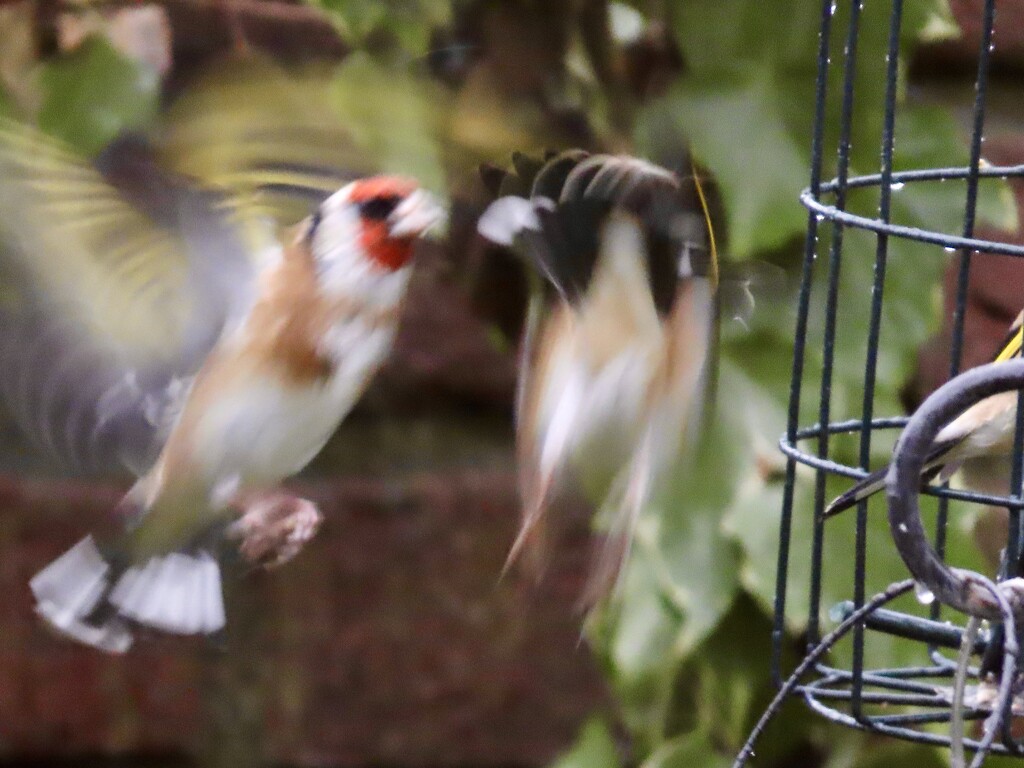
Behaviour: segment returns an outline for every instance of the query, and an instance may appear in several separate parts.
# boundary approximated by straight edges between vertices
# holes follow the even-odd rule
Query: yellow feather
[[[717,289],[719,281],[719,270],[717,246],[709,208],[700,178],[695,164],[691,158],[691,170],[696,190],[708,231],[711,262],[711,271],[710,278],[712,286]]]
[[[994,362],[1003,362],[1019,355],[1021,351],[1022,341],[1024,337],[1024,326],[1016,330],[1016,332],[996,357]]]

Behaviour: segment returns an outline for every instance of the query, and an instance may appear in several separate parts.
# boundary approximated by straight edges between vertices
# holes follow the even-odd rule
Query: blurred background
[[[282,164],[329,160],[334,166],[410,173],[452,202],[449,238],[421,253],[394,356],[323,453],[292,486],[319,503],[327,521],[295,563],[229,585],[233,612],[222,644],[156,637],[115,659],[55,638],[33,616],[30,576],[104,518],[128,485],[127,477],[71,475],[29,446],[0,409],[0,765],[393,766],[665,767],[727,765],[772,693],[768,664],[783,459],[775,447],[785,421],[798,272],[807,215],[796,199],[807,178],[820,5],[817,0],[636,0],[422,0],[283,2],[275,0],[123,0],[0,0],[0,113],[28,120],[90,158],[125,130],[169,137],[179,167],[201,176],[226,172],[230,146],[243,154],[256,129],[283,129]],[[575,608],[593,544],[586,498],[560,500],[567,522],[555,558],[539,584],[516,573],[498,578],[518,520],[512,434],[515,352],[527,294],[521,265],[490,255],[475,236],[475,221],[488,199],[475,171],[481,161],[505,165],[511,153],[575,147],[638,154],[676,169],[689,150],[715,181],[715,226],[726,262],[750,284],[754,312],[722,314],[717,403],[707,446],[642,520],[620,601],[585,628]],[[907,0],[895,162],[898,168],[964,165],[981,0]],[[901,414],[944,379],[948,367],[946,275],[956,271],[943,249],[893,243],[875,413]],[[822,723],[792,702],[757,749],[759,766],[945,765],[942,750],[873,740]],[[992,164],[1024,163],[1024,1],[1000,2],[984,155]],[[975,265],[965,346],[968,365],[988,360],[1020,306],[1022,268],[1011,258],[989,257]],[[888,4],[867,2],[862,19],[852,162],[858,174],[877,171]],[[844,263],[834,402],[838,411],[858,408],[873,239],[849,232],[864,257]],[[934,184],[894,196],[896,221],[953,233],[962,225],[963,187]],[[965,514],[952,525],[950,558],[991,571],[993,521]],[[1019,188],[994,184],[982,197],[980,237],[1016,240]],[[848,599],[852,553],[833,537],[826,593]],[[868,590],[903,577],[903,566],[880,537]],[[908,663],[897,644],[878,643],[873,662]],[[806,606],[807,582],[792,579],[790,603]],[[851,206],[870,212],[875,200],[854,196]],[[872,535],[886,536],[884,515],[874,516]],[[795,658],[803,627],[788,626]]]

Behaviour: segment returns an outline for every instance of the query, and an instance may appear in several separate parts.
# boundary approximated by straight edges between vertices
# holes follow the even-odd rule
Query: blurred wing
[[[594,253],[595,232],[586,230],[611,207],[621,208],[640,219],[648,247],[646,267],[655,303],[663,317],[671,311],[678,281],[695,276],[706,277],[717,284],[717,257],[708,204],[696,173],[682,178],[663,168],[633,156],[593,155],[581,150],[570,150],[536,161],[519,154],[512,155],[512,168],[506,171],[484,165],[480,172],[486,188],[500,196],[482,218],[481,234],[499,245],[507,245],[521,236],[525,244],[525,254],[563,297],[572,300],[586,292],[594,260],[580,261],[580,252]],[[554,242],[548,247],[538,247],[538,241],[551,240],[548,223],[555,220],[557,234],[566,233],[571,242]],[[510,202],[522,197],[533,210],[528,216],[523,205]]]
[[[571,400],[572,390],[563,347],[559,343],[570,331],[570,313],[565,305],[554,305],[542,321],[540,293],[534,293],[531,299],[527,324],[520,349],[520,368],[517,383],[516,422],[516,442],[519,494],[522,502],[519,531],[506,559],[506,568],[525,554],[527,569],[538,577],[546,563],[548,542],[546,512],[548,502],[568,458],[565,454],[550,456],[546,461],[542,454],[543,442],[548,438],[551,403],[560,395]]]
[[[159,445],[161,432],[188,382],[226,325],[245,311],[253,272],[247,253],[219,200],[157,170],[141,141],[128,138],[114,144],[92,165],[58,142],[21,123],[0,121],[0,316],[0,390],[16,421],[34,441],[79,469],[145,468]]]
[[[378,171],[353,139],[351,123],[340,114],[332,96],[335,89],[333,69],[318,67],[289,71],[266,59],[248,55],[210,68],[168,109],[165,134],[161,143],[161,162],[177,172],[203,181],[209,186],[231,190],[235,199],[247,212],[271,218],[279,224],[291,225],[305,217],[316,205],[347,182]]]
[[[708,202],[696,173],[682,177],[638,158],[590,154],[575,150],[546,157],[539,166],[514,156],[512,170],[481,169],[486,187],[501,196],[481,218],[480,233],[498,245],[513,244],[563,301],[549,304],[546,318],[533,303],[524,342],[518,403],[520,468],[524,505],[522,529],[510,557],[514,557],[530,538],[541,539],[543,515],[555,472],[539,459],[553,421],[541,411],[547,393],[562,393],[568,389],[551,341],[551,329],[572,314],[578,317],[580,332],[592,334],[583,344],[595,361],[614,358],[617,351],[656,348],[662,361],[650,390],[652,403],[635,445],[626,448],[626,457],[601,506],[607,525],[608,543],[597,558],[584,601],[590,603],[615,586],[637,521],[653,486],[677,457],[680,446],[697,427],[717,336],[718,258]],[[613,243],[609,233],[629,231],[635,225],[637,236]],[[621,224],[608,229],[609,220]]]

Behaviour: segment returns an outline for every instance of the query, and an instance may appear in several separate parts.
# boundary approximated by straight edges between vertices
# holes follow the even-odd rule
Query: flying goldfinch
[[[135,138],[120,139],[92,163],[28,126],[5,118],[0,124],[0,392],[13,417],[34,441],[74,466],[91,469],[121,466],[139,475],[108,529],[86,538],[31,579],[38,611],[56,630],[107,651],[122,652],[132,644],[134,624],[181,634],[213,634],[225,625],[217,540],[232,517],[242,513],[242,524],[231,529],[254,559],[278,561],[294,554],[295,537],[317,523],[315,507],[279,493],[277,485],[312,460],[364,390],[391,350],[417,240],[445,217],[440,202],[410,179],[387,175],[355,178],[328,195],[324,184],[344,173],[311,176],[291,161],[274,166],[267,133],[250,156],[251,141],[224,148],[222,178],[241,180],[233,190],[166,169],[173,153],[183,151],[182,130],[170,132],[164,158]],[[282,231],[273,216],[284,205],[312,212],[296,225]],[[298,501],[298,523],[280,513]]]
[[[530,547],[535,559],[543,552],[549,508],[566,475],[572,473],[610,521],[606,548],[598,557],[584,601],[591,604],[614,587],[628,552],[637,518],[698,421],[716,326],[717,263],[702,193],[694,181],[634,157],[587,154],[579,150],[549,155],[541,162],[514,155],[515,173],[485,166],[481,174],[497,198],[482,216],[477,229],[486,240],[518,251],[544,282],[534,290],[521,349],[516,431],[522,514],[520,530],[508,556],[509,564]]]

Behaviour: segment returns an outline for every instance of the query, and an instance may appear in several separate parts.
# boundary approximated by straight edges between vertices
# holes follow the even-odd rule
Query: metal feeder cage
[[[960,373],[970,276],[993,254],[1024,256],[1024,246],[975,238],[976,212],[980,186],[1024,175],[1024,166],[993,167],[981,160],[995,9],[994,0],[984,2],[967,166],[894,170],[893,160],[898,100],[898,56],[904,3],[893,0],[890,13],[882,130],[878,139],[879,173],[852,176],[850,161],[851,136],[860,105],[856,82],[858,36],[868,24],[880,23],[878,7],[825,0],[822,5],[810,184],[800,197],[809,212],[799,295],[788,425],[780,444],[787,460],[780,529],[772,671],[781,687],[787,622],[807,626],[806,658],[779,694],[795,694],[820,715],[846,726],[913,741],[967,748],[979,765],[989,752],[1024,756],[1024,729],[1017,729],[1024,706],[1017,674],[1017,626],[1024,625],[1024,601],[1009,578],[1024,574],[1021,451],[1021,407],[1010,481],[1005,496],[986,495],[933,485],[921,492],[920,472],[933,436],[966,407],[993,393],[1024,388],[1024,360],[1003,361]],[[949,376],[951,381],[926,400],[911,419],[874,413],[879,352],[894,329],[882,328],[886,277],[902,267],[892,259],[891,246],[898,239],[913,241],[939,259],[957,264]],[[1000,570],[986,575],[945,564],[950,501],[1008,509],[1009,533]],[[868,517],[881,515],[884,502],[863,503],[834,519],[821,516],[841,476],[848,485],[867,474],[872,445],[884,447],[901,433],[886,487],[892,541],[868,537]],[[939,182],[963,191],[962,221],[950,221],[951,232],[928,231],[907,226],[893,216],[894,195]],[[846,247],[855,229],[869,232],[875,241],[869,322],[845,330],[839,287],[843,265],[864,252]],[[853,420],[832,398],[837,329],[863,335],[863,399]],[[836,545],[854,549],[853,564],[847,603],[827,605],[823,588],[833,564],[827,554]],[[898,584],[879,583],[871,567],[880,544],[897,548],[912,579]],[[872,661],[872,643],[898,643],[921,659],[916,666],[882,668]],[[796,615],[787,594],[809,561],[809,612]],[[969,649],[961,652],[971,615],[984,620]],[[873,194],[873,215],[862,215],[850,200]],[[969,653],[965,683],[953,679],[960,655]],[[829,108],[840,117],[835,145],[827,128]],[[798,484],[810,483],[813,505],[799,501]],[[835,177],[826,181],[823,160],[835,157]],[[845,630],[845,653],[826,653]],[[921,600],[907,595],[916,584]],[[927,508],[924,524],[917,504]]]

